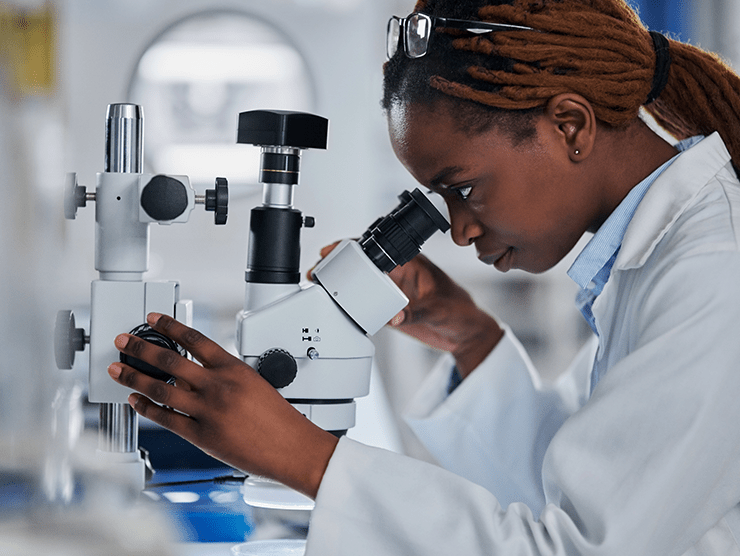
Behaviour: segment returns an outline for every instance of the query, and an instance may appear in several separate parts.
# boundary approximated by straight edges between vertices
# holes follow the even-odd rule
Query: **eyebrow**
[[[439,172],[431,179],[429,183],[430,187],[439,187],[443,183],[449,180],[450,177],[460,172],[464,169],[458,166],[448,166]]]

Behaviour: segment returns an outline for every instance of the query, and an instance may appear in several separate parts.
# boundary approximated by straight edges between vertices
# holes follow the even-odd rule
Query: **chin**
[[[511,267],[532,274],[541,274],[550,270],[558,264],[559,260],[553,261],[538,259],[533,261],[528,259],[527,257],[517,257],[516,262],[516,267]]]

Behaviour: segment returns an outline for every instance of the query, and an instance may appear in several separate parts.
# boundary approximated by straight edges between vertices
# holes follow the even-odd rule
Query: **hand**
[[[504,332],[495,320],[477,306],[469,294],[423,255],[417,255],[414,259],[390,272],[390,276],[409,299],[409,304],[390,321],[390,325],[434,348],[453,353],[459,373],[464,378],[479,365],[503,337]],[[320,253],[325,258],[340,242],[323,247]]]
[[[423,255],[417,255],[414,259],[390,272],[390,276],[409,299],[409,304],[389,322],[392,326],[437,349],[450,352],[454,356],[459,374],[464,378],[478,366],[499,342],[504,333],[494,318],[479,308],[468,293],[439,268]]]
[[[201,365],[129,334],[120,334],[114,342],[120,351],[151,364],[176,378],[175,386],[156,380],[122,363],[112,363],[109,368],[110,376],[121,384],[143,394],[134,393],[129,396],[129,402],[136,412],[184,438],[216,458],[246,472],[274,479],[313,498],[316,494],[327,465],[337,443],[336,437],[316,426],[295,409],[269,384],[256,371],[203,335],[170,317],[152,313],[146,318],[151,327],[183,345]]]

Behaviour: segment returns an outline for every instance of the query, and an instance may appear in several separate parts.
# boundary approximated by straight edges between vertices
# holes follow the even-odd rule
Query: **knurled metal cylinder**
[[[141,106],[133,104],[112,104],[108,106],[106,121],[106,137],[105,172],[124,173],[141,173],[143,166],[143,110]]]

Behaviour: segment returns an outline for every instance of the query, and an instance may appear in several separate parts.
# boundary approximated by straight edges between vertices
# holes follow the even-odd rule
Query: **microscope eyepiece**
[[[451,227],[444,217],[418,188],[412,192],[404,191],[399,197],[402,203],[385,217],[380,218],[368,228],[359,241],[361,248],[380,270],[387,273],[397,266],[403,265],[419,253],[424,242],[438,230],[445,232]]]

